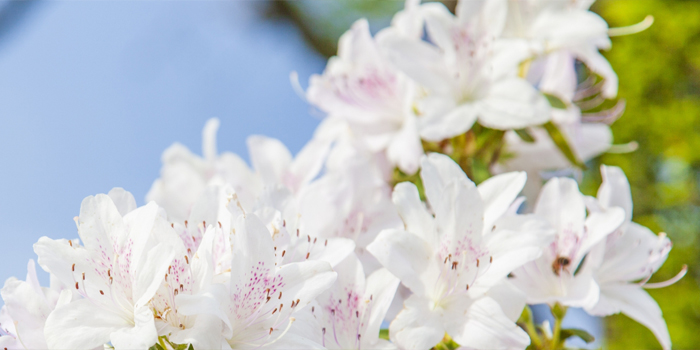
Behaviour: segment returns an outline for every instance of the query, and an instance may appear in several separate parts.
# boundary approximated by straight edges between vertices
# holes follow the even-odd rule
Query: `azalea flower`
[[[419,120],[419,128],[422,138],[431,141],[438,141],[464,133],[478,120],[484,126],[505,130],[541,124],[549,120],[549,105],[546,99],[526,81],[514,75],[521,58],[528,57],[521,50],[522,45],[502,45],[495,40],[502,32],[507,8],[502,1],[462,1],[457,4],[456,16],[451,14],[444,6],[426,5],[421,6],[425,20],[425,28],[430,42],[410,38],[389,30],[381,37],[380,43],[394,63],[415,80],[427,91],[427,95],[416,106],[423,117]]]
[[[509,319],[496,301],[486,294],[491,287],[503,281],[510,272],[524,263],[538,257],[541,253],[540,247],[552,237],[537,221],[527,217],[502,218],[526,181],[524,173],[510,173],[497,176],[477,186],[470,181],[455,162],[445,155],[431,154],[422,161],[421,176],[429,204],[434,216],[422,205],[416,186],[409,183],[401,183],[394,189],[393,200],[404,223],[404,229],[384,230],[367,249],[413,293],[404,303],[404,308],[390,325],[390,337],[400,348],[427,349],[438,343],[447,332],[458,344],[478,349],[510,348],[525,348],[529,342],[528,336]],[[515,313],[522,311],[523,303]]]
[[[339,238],[354,241],[356,254],[362,262],[365,272],[370,273],[381,267],[374,257],[366,251],[366,247],[374,240],[381,230],[401,227],[401,221],[391,199],[391,188],[380,165],[381,161],[377,160],[373,154],[350,142],[345,142],[335,146],[328,158],[326,173],[307,187],[300,196],[298,207],[300,218],[299,223],[302,233],[321,239],[335,239]]]
[[[146,197],[147,201],[154,201],[164,208],[173,222],[183,223],[190,216],[192,207],[209,185],[231,185],[240,203],[246,208],[252,208],[264,187],[280,183],[295,193],[316,177],[321,170],[326,155],[330,147],[330,141],[323,139],[312,139],[294,159],[287,148],[278,140],[266,137],[254,135],[247,140],[252,166],[252,170],[238,155],[228,152],[217,154],[216,135],[219,125],[219,120],[214,118],[207,121],[203,131],[203,157],[196,156],[181,144],[176,143],[167,149],[162,157],[161,177],[154,182]]]
[[[396,345],[379,338],[380,327],[400,281],[386,269],[380,269],[374,272],[366,278],[362,265],[353,253],[335,267],[338,277],[336,283],[328,290],[319,296],[311,312],[319,323],[317,331],[320,336],[320,342],[327,349],[395,349]]]
[[[647,228],[631,221],[632,217],[632,201],[629,182],[619,167],[601,166],[603,182],[598,192],[597,200],[589,201],[589,209],[593,211],[605,210],[611,207],[619,207],[625,210],[625,220],[622,225],[594,248],[590,254],[591,261],[595,263],[594,276],[600,287],[600,298],[596,304],[585,309],[590,315],[607,316],[621,312],[650,329],[665,349],[671,349],[671,340],[659,306],[644,289],[665,287],[674,283],[684,276],[686,268],[670,281],[655,283],[647,283],[652,274],[658,270],[666,259],[671,249],[671,243],[664,233],[657,235]]]
[[[618,207],[612,207],[586,215],[584,196],[579,191],[577,183],[571,178],[554,178],[545,183],[534,209],[534,214],[546,220],[556,230],[556,237],[553,243],[546,247],[541,257],[514,271],[511,281],[526,293],[528,304],[547,303],[551,305],[557,302],[567,306],[582,307],[589,307],[597,303],[600,289],[593,277],[591,263],[586,257],[596,244],[605,240],[607,236],[616,230],[624,220],[625,215],[624,210]]]
[[[226,325],[222,328],[208,328],[206,336],[214,343],[218,342],[226,348],[255,348],[259,347],[287,349],[294,348],[316,348],[321,346],[291,330],[295,322],[294,313],[309,303],[317,296],[333,284],[337,275],[325,261],[306,261],[281,265],[275,264],[276,252],[271,234],[257,216],[250,213],[238,215],[232,226],[231,240],[233,251],[231,263],[230,282],[226,284],[214,284],[205,292],[196,295],[180,294],[175,298],[180,312],[186,315],[200,315],[205,314],[217,316]]]
[[[202,145],[203,157],[195,155],[182,144],[175,143],[163,152],[162,159],[161,177],[154,182],[146,196],[146,201],[154,201],[166,210],[171,221],[181,223],[188,219],[191,208],[209,184],[230,184],[235,190],[240,200],[247,205],[254,203],[256,194],[262,187],[262,183],[238,155],[228,152],[217,154],[216,136],[220,120],[213,118],[207,121],[202,133]]]
[[[594,0],[559,1],[553,0],[532,0],[528,1],[510,0],[507,3],[508,18],[502,33],[502,38],[516,38],[526,40],[536,59],[536,55],[547,55],[553,53],[564,52],[585,63],[587,67],[604,79],[602,90],[603,95],[607,98],[613,98],[617,95],[618,79],[616,74],[608,62],[598,50],[603,49],[609,49],[611,44],[608,34],[608,26],[604,19],[588,10]],[[560,75],[564,75],[574,71],[574,66],[559,71]]]
[[[328,114],[328,118],[340,122],[347,123],[355,135],[360,139],[374,152],[385,152],[389,161],[405,172],[411,174],[417,171],[420,158],[423,152],[418,131],[417,117],[413,108],[414,100],[418,92],[415,83],[392,65],[383,54],[369,32],[369,26],[366,20],[362,19],[354,23],[351,29],[340,38],[338,46],[338,55],[330,59],[323,75],[312,75],[306,95],[310,102]]]
[[[50,288],[41,287],[37,277],[34,260],[30,260],[28,264],[26,281],[22,281],[13,277],[7,280],[0,293],[5,304],[0,312],[0,348],[9,349],[43,349],[48,348],[44,335],[44,327],[48,316],[55,308],[69,303],[73,295],[71,291],[55,279],[52,279]]]
[[[174,257],[173,242],[162,232],[172,227],[158,214],[159,208],[154,202],[134,210],[133,197],[122,190],[113,190],[109,195],[99,194],[84,199],[76,222],[80,238],[84,245],[68,240],[55,240],[45,237],[40,238],[34,247],[40,265],[81,297],[66,304],[58,306],[47,318],[44,333],[49,348],[93,348],[109,342],[117,349],[148,348],[157,341],[157,332],[154,322],[154,314],[149,305],[169,269]]]

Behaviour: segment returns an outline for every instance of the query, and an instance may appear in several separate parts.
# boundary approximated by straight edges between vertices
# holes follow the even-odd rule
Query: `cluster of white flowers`
[[[521,317],[528,304],[548,303],[555,311],[577,306],[598,317],[621,312],[648,327],[666,350],[672,345],[658,305],[643,289],[667,286],[684,275],[663,283],[646,283],[666,258],[672,245],[667,237],[632,222],[632,202],[628,180],[619,168],[602,166],[603,182],[596,198],[583,195],[574,179],[552,176],[541,189],[531,213],[523,213],[521,193],[529,180],[536,192],[542,185],[541,171],[571,168],[572,160],[584,161],[609,149],[612,138],[608,124],[620,114],[619,109],[581,113],[617,93],[617,77],[599,50],[610,46],[607,22],[588,10],[592,0],[567,1],[463,0],[452,14],[443,4],[408,1],[389,26],[372,37],[367,21],[359,20],[340,39],[338,56],[331,58],[323,75],[312,76],[305,98],[327,115],[314,136],[295,157],[280,141],[259,135],[248,138],[251,167],[236,154],[216,152],[217,119],[210,120],[203,130],[203,158],[176,143],[163,153],[161,174],[147,195],[148,204],[138,208],[133,196],[121,188],[85,198],[75,219],[79,238],[54,240],[43,236],[34,246],[39,266],[51,275],[51,288],[40,287],[33,260],[29,262],[26,282],[11,277],[0,291],[5,304],[0,313],[0,349],[240,349],[428,349],[441,343],[471,349],[559,348],[565,336]],[[495,135],[509,156],[489,164],[493,176],[476,185],[465,172],[449,141],[474,131],[475,125]],[[397,172],[413,180],[394,185]],[[487,147],[473,140],[470,147]],[[440,150],[427,151],[436,142]]]

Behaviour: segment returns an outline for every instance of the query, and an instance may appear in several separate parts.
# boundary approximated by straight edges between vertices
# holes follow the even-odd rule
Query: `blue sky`
[[[308,140],[318,122],[307,104],[296,95],[289,82],[290,71],[297,70],[304,85],[309,75],[323,71],[325,59],[309,48],[298,31],[291,23],[261,19],[255,2],[133,1],[81,2],[43,2],[34,4],[10,30],[0,37],[0,234],[3,252],[0,256],[0,282],[11,276],[25,277],[27,259],[36,258],[31,245],[40,237],[75,238],[78,234],[72,218],[78,214],[81,200],[88,195],[107,192],[113,187],[123,187],[133,193],[140,204],[160,169],[160,155],[165,148],[177,140],[200,154],[201,129],[208,118],[220,117],[219,150],[233,151],[247,158],[245,139],[250,134],[263,134],[281,139],[295,153]]]

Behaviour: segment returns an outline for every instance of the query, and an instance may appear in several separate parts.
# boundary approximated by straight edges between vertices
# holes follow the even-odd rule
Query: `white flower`
[[[404,302],[404,309],[390,325],[391,340],[401,348],[426,349],[438,343],[446,332],[459,344],[479,349],[510,348],[525,348],[529,342],[527,335],[508,318],[497,302],[486,294],[491,287],[502,282],[511,271],[526,262],[536,258],[541,254],[540,246],[548,242],[551,235],[535,221],[522,217],[509,217],[504,223],[498,223],[520,191],[525,181],[525,173],[511,173],[497,176],[476,187],[455,163],[445,155],[431,154],[422,161],[421,175],[427,198],[435,215],[431,215],[421,203],[416,187],[409,183],[400,183],[394,190],[393,199],[404,222],[405,230],[384,230],[367,249],[414,294]]]
[[[262,186],[260,179],[251,171],[243,160],[235,154],[228,152],[217,154],[216,135],[219,125],[218,119],[210,119],[206,124],[202,133],[203,139],[202,148],[204,157],[200,157],[191,153],[186,147],[177,142],[164,151],[162,159],[161,177],[154,182],[146,197],[147,201],[154,201],[166,210],[170,219],[175,222],[181,223],[188,219],[192,206],[209,184],[229,184],[235,189],[240,201],[247,205],[251,205],[255,200],[256,193]]]
[[[618,77],[606,59],[600,54],[599,49],[609,49],[611,45],[608,35],[608,26],[604,19],[588,10],[593,1],[586,0],[570,1],[546,0],[532,0],[528,1],[508,0],[508,19],[502,34],[503,38],[513,38],[524,39],[528,41],[532,50],[539,55],[544,55],[564,51],[585,63],[587,67],[604,78],[602,93],[605,97],[612,98],[616,96],[618,87]],[[559,75],[565,75],[575,70],[573,66],[559,71]]]
[[[355,252],[363,264],[364,269],[368,274],[382,266],[366,250],[367,245],[371,243],[381,230],[401,227],[401,221],[391,199],[391,188],[384,177],[384,171],[377,165],[378,161],[369,153],[349,142],[346,142],[336,146],[328,159],[327,170],[323,176],[308,186],[299,198],[299,212],[301,216],[299,226],[304,234],[325,239],[348,239],[355,242]]]
[[[548,101],[527,82],[514,74],[521,57],[527,56],[520,52],[521,45],[503,45],[494,39],[501,34],[506,13],[506,7],[504,1],[461,1],[457,7],[457,16],[452,15],[445,7],[432,4],[422,5],[427,33],[431,43],[408,37],[389,30],[381,36],[380,44],[386,48],[393,62],[426,89],[428,95],[418,103],[418,108],[424,116],[419,120],[420,137],[432,141],[439,141],[465,132],[478,120],[482,125],[498,129],[516,129],[544,123],[550,118]]]
[[[390,161],[404,171],[411,174],[417,171],[420,158],[423,153],[413,106],[417,88],[411,80],[390,64],[380,51],[370,33],[367,20],[358,20],[339,40],[338,55],[330,59],[323,75],[315,75],[311,77],[307,95],[309,101],[327,113],[330,118],[346,122],[357,136],[373,151],[384,151]]]
[[[135,205],[133,197],[122,190],[115,190],[109,193],[112,197],[102,194],[85,198],[81,206],[80,215],[76,220],[83,247],[71,241],[53,240],[43,236],[34,246],[39,264],[61,282],[83,297],[56,308],[48,317],[44,332],[48,348],[93,348],[109,342],[117,349],[148,348],[156,342],[157,336],[153,312],[148,304],[160,286],[174,257],[173,242],[178,239],[174,232],[168,237],[164,237],[163,230],[172,229],[158,213],[159,207],[153,203],[132,210]]]
[[[365,273],[359,260],[352,254],[334,268],[338,275],[338,279],[332,287],[317,298],[317,303],[311,311],[319,323],[316,330],[322,345],[328,349],[395,349],[397,346],[379,338],[380,326],[390,305],[400,281],[385,269],[379,269],[365,279]]]
[[[657,236],[647,228],[631,221],[632,215],[632,200],[628,181],[621,169],[616,167],[601,166],[603,182],[599,189],[597,201],[590,201],[589,209],[593,211],[603,210],[615,206],[623,208],[626,213],[625,221],[618,230],[608,236],[606,240],[598,244],[588,256],[595,263],[594,276],[600,287],[600,298],[596,305],[586,308],[587,313],[598,316],[606,316],[621,312],[649,328],[654,334],[665,349],[671,349],[671,340],[659,306],[643,288],[657,288],[667,286],[680,279],[685,274],[686,269],[670,281],[658,283],[646,283],[653,273],[657,271],[666,259],[671,247],[671,241],[662,233]]]
[[[258,197],[265,187],[283,184],[295,194],[318,175],[329,150],[331,141],[322,139],[311,139],[294,159],[288,149],[278,140],[258,135],[250,136],[247,141],[252,165],[252,170],[238,155],[228,152],[217,154],[216,135],[219,125],[218,118],[207,121],[203,131],[203,158],[195,155],[182,145],[177,143],[168,148],[162,156],[163,165],[160,178],[155,181],[146,197],[166,209],[170,219],[178,223],[183,223],[191,214],[192,207],[209,185],[231,185],[240,203],[248,210],[254,206]]]
[[[220,342],[227,348],[255,348],[260,347],[285,349],[296,348],[310,348],[321,347],[310,339],[293,331],[294,312],[308,304],[318,295],[332,285],[336,278],[336,274],[328,263],[323,261],[308,261],[286,264],[280,266],[276,264],[276,250],[270,233],[261,221],[253,214],[242,214],[234,220],[231,238],[233,250],[231,264],[230,281],[227,285],[221,284],[213,284],[208,291],[195,295],[180,294],[175,298],[181,313],[193,315],[210,314],[218,317],[226,325],[221,329],[211,329],[208,336]]]
[[[51,288],[41,287],[37,277],[34,261],[29,260],[26,281],[22,281],[13,277],[7,280],[0,293],[5,304],[0,312],[0,348],[9,349],[43,349],[48,348],[44,335],[44,325],[49,314],[57,307],[70,302],[72,295],[71,291],[54,278],[51,282]]]
[[[565,178],[553,178],[545,184],[535,205],[534,214],[546,220],[556,231],[555,241],[544,249],[543,255],[538,259],[513,272],[512,282],[526,293],[529,304],[547,303],[552,304],[558,302],[566,306],[587,307],[594,305],[598,301],[599,287],[592,277],[591,263],[583,260],[594,246],[605,239],[607,235],[616,230],[624,220],[624,210],[617,207],[608,208],[604,211],[592,212],[587,215],[583,195],[579,192],[577,183],[573,179]]]

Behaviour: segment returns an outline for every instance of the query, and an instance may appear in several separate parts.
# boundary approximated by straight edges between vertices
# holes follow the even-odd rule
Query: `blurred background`
[[[177,1],[52,2],[0,1],[0,236],[3,248],[0,257],[0,279],[25,276],[27,259],[35,258],[31,246],[42,235],[54,238],[78,236],[73,221],[85,196],[108,191],[118,185],[132,192],[140,204],[159,170],[161,151],[177,140],[199,154],[202,128],[207,118],[220,117],[219,149],[232,151],[248,159],[244,140],[250,134],[263,134],[281,139],[295,153],[310,137],[319,120],[289,84],[289,73],[296,70],[304,87],[310,74],[322,72],[326,58],[334,54],[338,37],[358,18],[367,17],[374,32],[388,24],[392,14],[404,5],[398,0],[301,0],[293,1]],[[672,287],[650,291],[663,310],[676,349],[695,349],[700,343],[700,249],[697,232],[700,227],[700,1],[675,0],[598,0],[592,8],[614,27],[637,23],[650,13],[656,18],[653,27],[640,34],[613,38],[613,49],[605,54],[620,77],[619,97],[627,101],[627,111],[613,126],[616,144],[636,141],[640,147],[631,154],[607,154],[589,163],[582,190],[593,195],[600,183],[599,164],[622,166],[631,182],[634,201],[634,220],[658,232],[666,232],[675,245],[667,261],[651,282],[669,279],[688,263],[689,275]],[[638,349],[659,348],[651,332],[623,316],[612,316],[605,321],[606,349]]]

